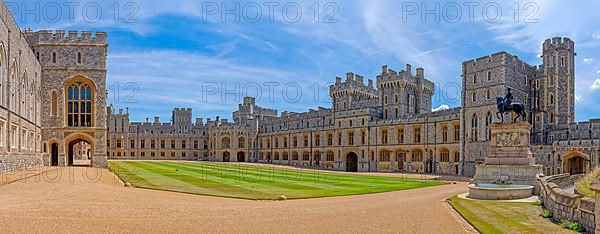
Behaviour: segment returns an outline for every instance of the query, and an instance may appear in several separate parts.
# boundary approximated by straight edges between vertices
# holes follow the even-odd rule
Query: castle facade
[[[582,173],[599,164],[595,157],[600,151],[600,136],[593,130],[600,130],[600,120],[574,124],[575,45],[569,38],[552,38],[543,42],[542,65],[529,65],[510,53],[501,52],[464,62],[462,66],[462,105],[458,108],[432,112],[433,82],[427,79],[423,68],[412,69],[411,64],[398,72],[385,65],[374,81],[349,72],[344,79],[338,77],[330,87],[331,108],[320,108],[301,113],[283,112],[278,115],[277,111],[258,106],[254,98],[248,96],[233,114],[234,122],[218,118],[214,121],[198,119],[192,124],[191,109],[174,109],[171,123],[160,123],[157,119],[143,123],[129,123],[128,114],[109,108],[109,118],[122,122],[121,126],[132,126],[121,130],[118,126],[109,128],[109,139],[118,143],[109,148],[109,158],[157,160],[172,159],[217,161],[222,162],[254,162],[345,171],[398,171],[451,174],[471,176],[475,173],[475,165],[483,163],[489,147],[490,133],[487,126],[500,120],[497,116],[497,97],[504,95],[508,88],[512,89],[516,101],[523,102],[527,108],[527,121],[533,125],[531,140],[537,163],[542,164],[547,175],[566,172]],[[180,126],[187,126],[182,132]]]
[[[106,56],[107,50],[106,33],[83,31],[42,31],[34,32],[28,29],[22,31],[16,24],[5,5],[1,3],[0,10],[0,80],[0,173],[16,171],[46,165],[61,166],[76,165],[77,152],[84,152],[79,148],[86,147],[85,153],[89,155],[84,163],[98,167],[107,166],[106,139],[107,135],[106,92]]]

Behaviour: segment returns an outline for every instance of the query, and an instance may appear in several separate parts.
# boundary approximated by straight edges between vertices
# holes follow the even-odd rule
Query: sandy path
[[[129,188],[124,188],[111,172],[104,170],[89,168],[70,168],[47,172],[39,176],[33,177],[0,187],[0,226],[3,232],[137,232],[196,232],[230,232],[309,233],[320,232],[324,233],[341,232],[448,233],[465,233],[464,229],[452,216],[441,200],[455,194],[466,192],[466,184],[462,183],[404,191],[367,195],[287,201],[283,202],[238,200]],[[88,171],[90,179],[86,180],[82,173]],[[60,179],[51,179],[62,171]],[[103,174],[94,181],[97,172]]]

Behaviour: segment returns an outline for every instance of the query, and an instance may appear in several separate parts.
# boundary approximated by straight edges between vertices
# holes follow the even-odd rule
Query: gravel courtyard
[[[409,190],[376,194],[326,198],[293,200],[281,202],[273,201],[254,201],[202,196],[124,187],[112,173],[105,169],[85,168],[65,168],[48,170],[40,175],[0,186],[0,224],[5,232],[120,232],[277,232],[281,233],[336,232],[452,233],[462,233],[466,231],[444,204],[443,200],[449,196],[466,192],[466,183],[461,183]]]

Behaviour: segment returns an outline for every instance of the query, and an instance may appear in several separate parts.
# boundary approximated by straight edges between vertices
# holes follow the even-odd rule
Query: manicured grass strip
[[[564,229],[548,220],[541,217],[542,208],[534,203],[490,201],[470,200],[457,197],[452,197],[449,202],[463,217],[481,233],[549,233],[574,233]]]
[[[393,177],[353,175],[325,172],[287,169],[258,165],[246,165],[231,163],[194,162],[131,161],[110,161],[109,166],[123,181],[128,182],[137,187],[206,195],[262,200],[273,200],[278,199],[280,195],[284,195],[289,199],[296,199],[322,197],[366,194],[418,188],[445,184],[444,182],[429,180],[425,181],[421,180]]]

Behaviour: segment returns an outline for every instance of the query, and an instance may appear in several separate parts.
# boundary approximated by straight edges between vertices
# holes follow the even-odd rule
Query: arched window
[[[450,162],[450,155],[448,150],[446,149],[442,149],[440,152],[440,162]]]
[[[550,94],[549,97],[549,102],[552,106],[554,103],[554,98],[553,94]]]
[[[67,103],[66,101],[67,117],[67,126],[72,127],[92,127],[92,116],[93,110],[92,103],[93,91],[91,86],[89,83],[78,80],[68,85],[66,89]]]
[[[492,78],[492,72],[490,71],[488,71],[487,75],[487,79],[489,82]]]
[[[421,150],[414,150],[413,152],[412,150],[411,161],[416,162],[422,162],[423,160],[423,151]]]
[[[476,102],[477,101],[476,97],[476,93],[474,91],[472,94],[472,102]]]
[[[243,149],[241,148],[245,148],[245,139],[244,137],[240,137],[238,140],[238,148]]]
[[[0,45],[0,105],[4,105],[4,86],[6,77],[6,73],[5,73],[7,64],[5,60],[5,53],[4,46],[2,45]]]
[[[390,160],[390,152],[387,150],[383,150],[381,151],[380,152],[380,156],[379,161],[384,162],[389,162]]]
[[[82,56],[81,52],[78,52],[77,57],[77,63],[80,64],[82,63]]]
[[[52,55],[52,63],[56,63],[57,61],[57,57],[56,52],[53,52]]]
[[[333,151],[328,151],[326,155],[326,161],[334,161],[334,155]]]
[[[474,84],[477,83],[477,76],[475,73],[473,76],[473,82]]]
[[[475,114],[472,116],[471,123],[471,141],[478,141],[478,129],[479,123],[478,125],[479,120],[477,114]]]
[[[57,95],[56,91],[52,91],[51,96],[51,115],[57,115]]]
[[[226,137],[224,138],[223,138],[221,143],[222,145],[222,149],[226,149],[230,148],[230,138]]]
[[[490,140],[491,138],[491,130],[487,128],[489,126],[493,123],[493,117],[491,113],[492,112],[488,112],[486,116],[486,129],[487,129],[486,134],[486,140]]]
[[[491,93],[489,89],[486,91],[486,97],[488,100],[491,99]]]
[[[17,111],[17,100],[16,102],[17,96],[17,92],[18,88],[17,77],[18,76],[17,71],[17,66],[16,62],[14,62],[11,69],[10,75],[10,79],[9,84],[10,84],[10,88],[9,105],[11,110],[16,111]]]

